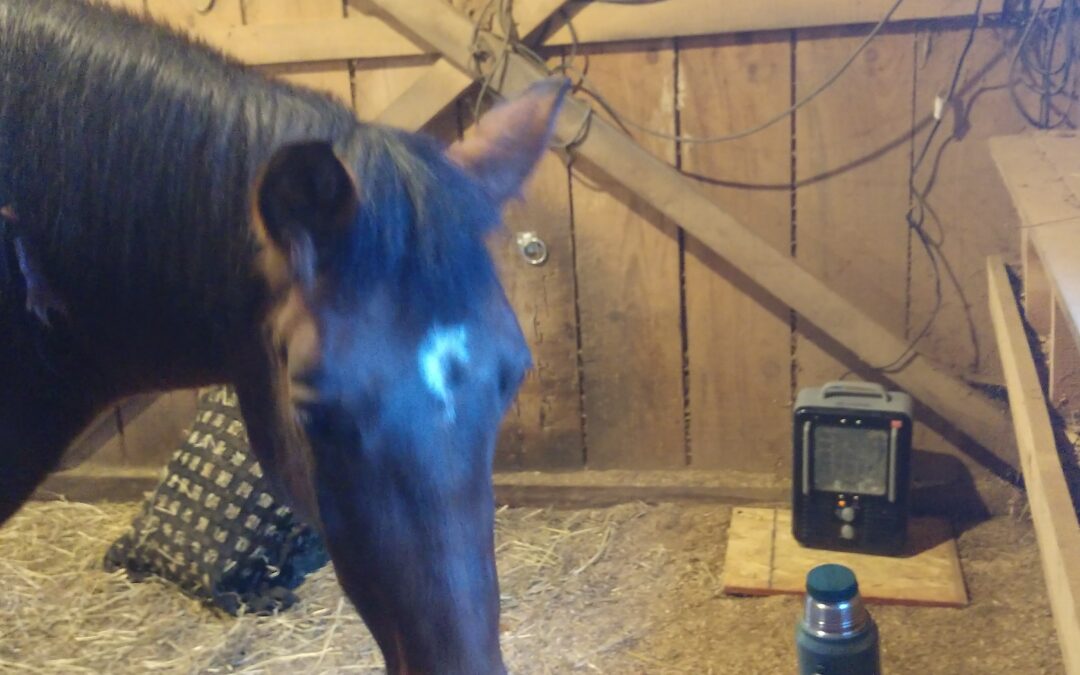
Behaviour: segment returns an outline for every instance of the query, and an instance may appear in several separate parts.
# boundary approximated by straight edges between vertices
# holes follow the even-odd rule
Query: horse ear
[[[569,81],[564,79],[550,79],[535,83],[517,98],[500,104],[481,117],[472,135],[451,145],[446,152],[448,157],[480,181],[490,196],[500,204],[513,197],[519,196],[522,186],[541,157],[551,138],[555,121],[569,88]]]
[[[313,141],[288,144],[276,151],[266,166],[257,190],[257,210],[270,239],[289,254],[295,272],[304,276],[313,274],[317,252],[347,230],[359,209],[359,195],[353,179],[327,142]]]

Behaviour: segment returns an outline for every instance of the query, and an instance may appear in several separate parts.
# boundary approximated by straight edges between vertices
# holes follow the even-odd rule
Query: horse
[[[254,453],[279,496],[322,534],[343,590],[375,638],[390,673],[504,673],[498,629],[499,597],[494,551],[493,447],[501,420],[532,364],[529,350],[487,248],[505,202],[516,197],[549,144],[568,83],[548,80],[487,111],[470,137],[445,145],[425,135],[358,121],[349,109],[326,95],[265,76],[192,38],[126,11],[72,0],[0,0],[0,375],[0,523],[11,517],[56,466],[68,444],[105,408],[132,394],[226,383],[234,385]]]

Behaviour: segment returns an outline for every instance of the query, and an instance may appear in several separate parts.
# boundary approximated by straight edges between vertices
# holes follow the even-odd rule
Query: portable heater
[[[874,383],[837,381],[818,388],[808,388],[799,392],[794,409],[793,536],[805,547],[889,555],[899,553],[906,542],[912,433],[912,399],[904,393],[889,391]]]

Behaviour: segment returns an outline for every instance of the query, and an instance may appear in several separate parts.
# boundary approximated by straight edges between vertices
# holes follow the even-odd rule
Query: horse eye
[[[316,402],[294,403],[294,408],[298,420],[309,437],[324,437],[333,436],[338,430],[338,415],[336,409],[332,406]]]
[[[498,384],[500,394],[504,399],[508,399],[515,395],[524,380],[525,374],[523,370],[506,365],[503,365],[499,371],[499,380]]]
[[[464,363],[460,360],[452,357],[447,365],[447,372],[446,376],[447,382],[451,389],[459,387],[463,384],[466,378],[467,374]]]
[[[328,444],[344,448],[360,448],[360,431],[357,425],[357,420],[345,410],[339,406],[331,404],[308,404],[300,406],[307,421],[303,428],[307,436],[317,446],[323,444]]]

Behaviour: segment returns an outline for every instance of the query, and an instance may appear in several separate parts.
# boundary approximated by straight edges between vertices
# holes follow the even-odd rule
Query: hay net
[[[292,591],[312,572],[326,565],[329,559],[317,533],[274,497],[260,467],[252,454],[234,390],[221,385],[201,392],[191,430],[170,459],[155,490],[149,495],[127,531],[110,546],[103,560],[106,571],[124,569],[132,580],[141,581],[153,575],[170,582],[186,594],[233,615],[244,613],[264,614],[288,608],[297,600]]]

